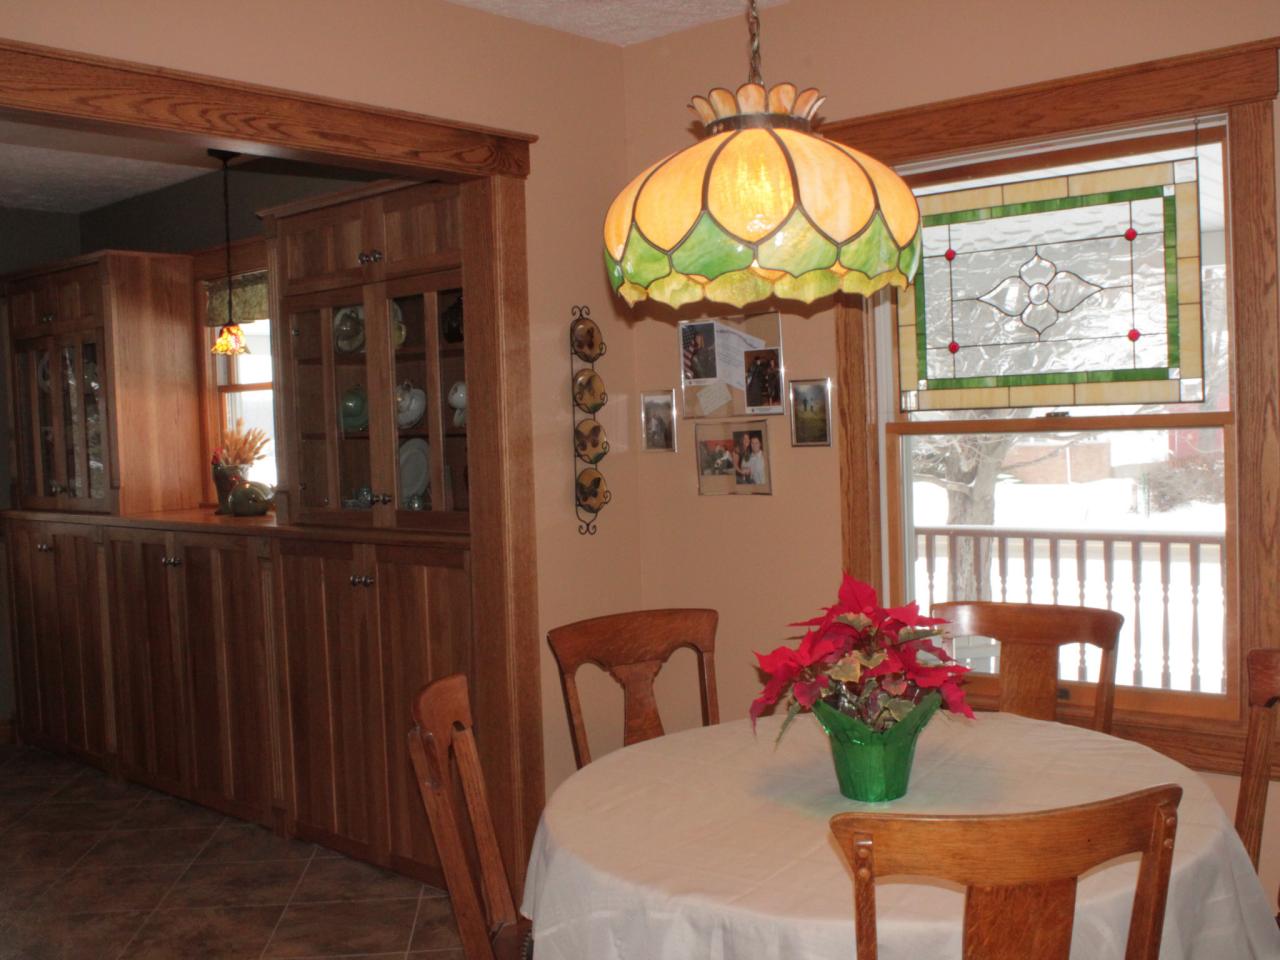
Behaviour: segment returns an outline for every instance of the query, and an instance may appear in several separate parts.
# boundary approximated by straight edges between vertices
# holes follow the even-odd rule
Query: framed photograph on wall
[[[675,408],[675,388],[664,391],[650,391],[640,393],[642,450],[651,451],[676,452],[677,447],[677,416]]]
[[[792,446],[829,446],[831,442],[831,383],[830,378],[805,380],[791,380],[790,385],[791,417]]]
[[[695,424],[695,456],[701,495],[749,495],[772,494],[767,420],[754,420],[699,422]]]
[[[681,369],[680,391],[683,417],[717,419],[746,415],[782,415],[785,411],[783,400],[785,376],[783,363],[780,313],[774,311],[750,316],[719,317],[713,320],[681,321],[677,324]]]

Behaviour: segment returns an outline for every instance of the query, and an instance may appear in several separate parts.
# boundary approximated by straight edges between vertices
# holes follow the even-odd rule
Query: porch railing
[[[1224,534],[1208,533],[1002,528],[979,525],[916,526],[914,544],[915,595],[923,608],[947,599],[978,599],[1094,606],[1115,610],[1126,617],[1118,653],[1117,682],[1138,687],[1220,693],[1224,688],[1225,589]],[[1063,650],[1059,673],[1065,679],[1096,679],[1097,652],[1083,644]],[[977,669],[994,669],[998,648],[981,643],[958,647],[956,652]]]

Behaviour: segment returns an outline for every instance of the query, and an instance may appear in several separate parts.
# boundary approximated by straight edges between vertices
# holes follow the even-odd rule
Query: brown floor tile
[[[420,903],[414,935],[410,947],[414,951],[454,949],[462,947],[449,899],[440,897],[422,898]]]
[[[28,914],[14,917],[0,940],[0,960],[115,960],[146,917],[145,912],[91,915],[55,916]]]
[[[77,803],[44,803],[34,806],[20,819],[10,826],[10,830],[16,832],[60,832],[110,829],[120,822],[139,802],[135,799],[118,799],[113,800]]]
[[[263,956],[270,958],[296,958],[403,951],[407,948],[418,904],[417,900],[394,900],[338,903],[293,904],[287,908]]]
[[[214,833],[214,827],[146,830],[118,830],[107,834],[80,862],[80,866],[135,865],[171,863],[189,864],[199,853]]]
[[[0,868],[43,867],[70,867],[95,845],[104,834],[100,831],[66,832],[62,833],[15,833],[11,830],[0,837]]]
[[[218,826],[226,817],[212,810],[162,795],[154,795],[143,800],[117,825],[117,829],[189,828]]]
[[[197,909],[159,910],[154,913],[122,956],[122,960],[248,960],[258,957],[270,937],[283,910],[283,906],[256,906],[252,907],[220,907]]]
[[[455,949],[422,951],[413,951],[407,954],[408,960],[467,960],[465,953],[460,947]]]
[[[309,902],[417,898],[422,888],[422,883],[370,865],[347,859],[312,860],[294,897],[295,902]]]
[[[0,800],[0,831],[21,819],[32,806],[32,802],[28,801],[17,802]]]
[[[50,797],[64,786],[67,781],[59,778],[20,776],[12,776],[0,769],[0,802],[24,802],[33,803]]]
[[[142,786],[114,779],[96,770],[85,770],[81,775],[58,787],[50,798],[51,802],[83,802],[128,799],[139,800],[148,796],[155,796],[154,792]]]
[[[186,868],[180,864],[120,867],[77,867],[53,883],[31,907],[34,912],[63,914],[75,912],[95,913],[146,910],[156,906]]]
[[[38,896],[66,871],[62,868],[54,867],[34,867],[22,869],[0,871],[0,911],[5,912],[26,910],[31,899]]]
[[[173,907],[201,907],[243,905],[286,905],[293,893],[306,865],[306,861],[270,861],[237,863],[197,862],[191,866],[167,896],[163,904],[166,909]]]
[[[86,769],[86,765],[75,760],[31,748],[20,748],[18,752],[4,764],[3,771],[6,776],[38,776],[71,778]]]
[[[200,861],[309,860],[316,848],[312,844],[281,837],[262,827],[229,819],[220,826],[209,843],[200,855]]]

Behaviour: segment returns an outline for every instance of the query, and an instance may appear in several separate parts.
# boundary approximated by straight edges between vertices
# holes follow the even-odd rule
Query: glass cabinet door
[[[393,351],[394,471],[398,524],[418,526],[417,516],[430,511],[436,519],[421,517],[423,526],[438,522],[440,512],[466,511],[466,398],[460,277],[456,270],[388,283],[388,323]]]
[[[358,522],[360,513],[370,517],[383,492],[376,489],[371,448],[371,418],[374,411],[369,399],[370,369],[365,307],[358,287],[320,295],[292,298],[286,304],[293,422],[297,495],[300,513],[348,514]]]
[[[60,398],[55,392],[55,349],[52,339],[18,342],[15,351],[15,412],[19,477],[18,490],[24,505],[51,506],[63,487],[57,453],[59,449],[56,433],[56,405]]]
[[[95,330],[58,339],[56,354],[59,373],[57,415],[60,427],[55,433],[61,435],[62,483],[61,497],[66,508],[83,510],[105,509],[107,497],[106,443],[104,389],[100,367],[102,333]]]

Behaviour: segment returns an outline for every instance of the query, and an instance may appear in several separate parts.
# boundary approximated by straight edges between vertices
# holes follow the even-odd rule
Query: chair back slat
[[[547,636],[559,669],[577,765],[580,769],[592,760],[576,682],[576,673],[585,662],[598,666],[624,688],[624,746],[659,736],[664,733],[654,694],[654,678],[676,649],[691,648],[697,657],[703,724],[708,725],[720,722],[715,684],[714,651],[718,613],[709,609],[660,609],[628,612],[587,619],[552,629]]]
[[[1058,700],[1058,656],[1061,645],[1087,642],[1102,651],[1094,708],[1093,729],[1110,732],[1114,710],[1116,650],[1124,617],[1114,611],[1085,607],[981,601],[949,601],[932,605],[932,615],[949,621],[943,631],[949,636],[988,636],[1000,642],[1000,710],[1038,719],[1056,720]]]
[[[874,886],[878,878],[897,875],[929,876],[965,885],[964,956],[967,960],[1021,960],[1026,957],[1066,960],[1069,956],[1077,877],[1095,867],[1134,852],[1142,853],[1125,960],[1154,960],[1158,955],[1176,827],[1176,811],[1183,791],[1179,785],[1163,785],[1096,803],[1035,813],[986,816],[940,816],[901,814],[847,813],[833,816],[830,827],[853,872],[858,960],[877,960]]]
[[[435,681],[422,689],[413,702],[414,727],[409,734],[409,748],[420,792],[440,860],[462,943],[468,960],[494,960],[493,937],[505,927],[515,924],[517,917],[492,819],[481,765],[472,730],[473,725],[465,676],[458,674]]]
[[[1256,869],[1258,864],[1270,776],[1272,747],[1275,734],[1277,706],[1280,701],[1280,649],[1258,649],[1250,652],[1247,658],[1247,673],[1249,713],[1245,748],[1235,818],[1235,827]]]

